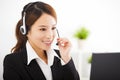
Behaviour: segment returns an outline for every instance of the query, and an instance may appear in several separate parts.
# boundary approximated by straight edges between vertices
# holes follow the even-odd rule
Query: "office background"
[[[120,52],[120,28],[120,0],[40,0],[50,4],[54,7],[57,13],[58,19],[58,27],[60,34],[61,37],[66,37],[70,39],[73,45],[72,52],[73,55],[75,51],[76,52],[82,50],[78,48],[78,44],[76,39],[73,36],[74,33],[79,27],[84,26],[90,31],[90,34],[86,42],[86,45],[84,49],[85,50],[88,52]],[[10,53],[10,49],[14,46],[16,41],[15,36],[15,27],[17,22],[21,17],[21,12],[23,8],[23,6],[29,2],[33,1],[37,1],[35,0],[13,0],[8,2],[8,0],[1,0],[0,3],[0,60],[0,80],[2,80],[2,76],[3,68],[2,64],[3,59],[6,54]],[[76,56],[77,58],[77,55],[74,55],[74,57]]]

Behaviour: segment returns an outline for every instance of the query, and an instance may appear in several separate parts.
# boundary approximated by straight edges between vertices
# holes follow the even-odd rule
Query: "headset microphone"
[[[58,36],[59,39],[60,37],[58,30],[59,29],[56,29]],[[58,43],[57,41],[56,45],[60,44]]]
[[[25,19],[26,13],[24,11],[23,18],[22,22],[23,21],[22,23],[24,24],[20,27],[20,32],[24,35],[26,35],[27,31],[26,30]]]

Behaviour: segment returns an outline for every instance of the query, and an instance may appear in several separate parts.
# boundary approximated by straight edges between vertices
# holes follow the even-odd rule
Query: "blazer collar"
[[[28,71],[28,73],[32,78],[34,80],[46,80],[46,79],[42,71],[37,63],[35,59],[31,61],[30,64],[25,66],[27,71]]]
[[[27,63],[27,54],[26,47],[24,47],[20,53],[22,57],[21,59],[23,60],[25,68],[30,76],[33,80],[46,80],[46,79],[42,71],[37,63],[35,59],[32,60],[28,66]]]
[[[35,59],[32,60],[29,65],[27,65],[27,51],[26,51],[26,47],[23,48],[20,53],[21,54],[21,58],[23,60],[24,66],[26,70],[30,76],[33,80],[46,80],[45,76],[44,75],[38,64],[37,63]],[[55,76],[54,75],[56,75],[56,73],[62,73],[60,72],[61,70],[59,70],[59,72],[54,71],[55,67],[57,68],[61,66],[61,64],[60,64],[60,60],[58,59],[58,60],[54,60],[54,63],[53,66],[50,67],[52,68],[53,78],[55,78]],[[58,50],[55,50],[55,51],[60,58],[61,57],[60,54]],[[55,66],[55,65],[57,65]],[[56,66],[57,66],[57,67]],[[57,77],[57,76],[56,76]]]

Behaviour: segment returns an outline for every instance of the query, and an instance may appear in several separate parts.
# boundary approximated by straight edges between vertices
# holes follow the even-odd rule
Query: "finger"
[[[69,43],[69,41],[67,39],[61,38],[59,39],[58,40],[59,46],[63,46],[64,47],[68,45]]]

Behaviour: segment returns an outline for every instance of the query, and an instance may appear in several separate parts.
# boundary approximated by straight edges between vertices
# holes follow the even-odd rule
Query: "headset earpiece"
[[[20,28],[20,32],[24,35],[26,35],[27,31],[26,30],[25,19],[26,13],[24,11],[23,18],[23,23],[22,21],[23,24]]]
[[[33,3],[29,3],[23,11],[23,13],[24,11],[22,20],[23,22],[22,21],[23,24],[20,28],[20,32],[24,35],[28,34],[27,33],[26,25],[25,18],[27,9],[32,5],[33,5]]]

